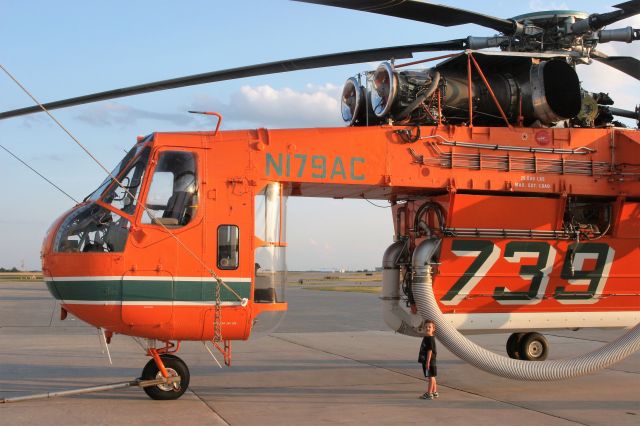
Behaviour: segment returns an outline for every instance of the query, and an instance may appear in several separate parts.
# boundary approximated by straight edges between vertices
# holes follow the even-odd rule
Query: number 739
[[[579,304],[596,303],[607,281],[615,252],[613,248],[604,243],[587,242],[570,244],[563,262],[560,278],[567,281],[568,285],[581,286],[581,290],[567,290],[565,286],[558,286],[551,297],[564,304]],[[547,242],[531,241],[511,241],[505,245],[503,257],[505,261],[512,263],[520,263],[523,258],[537,259],[535,265],[529,264],[520,266],[519,275],[523,280],[529,281],[529,288],[521,291],[510,291],[506,284],[495,288],[492,296],[499,304],[533,304],[540,303],[545,295],[557,253],[556,249]],[[501,256],[501,248],[489,240],[453,240],[451,251],[459,257],[471,257],[475,258],[468,268],[440,300],[444,305],[457,305],[467,296],[486,275]],[[588,259],[595,262],[593,269],[583,270],[584,264]]]

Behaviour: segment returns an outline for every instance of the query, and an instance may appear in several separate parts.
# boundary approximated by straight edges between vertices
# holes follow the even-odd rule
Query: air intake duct
[[[365,88],[361,85],[359,80],[353,77],[348,79],[343,87],[341,98],[341,112],[343,120],[351,126],[364,125],[372,125],[380,123],[380,118],[374,114],[371,104],[367,98],[367,93]]]

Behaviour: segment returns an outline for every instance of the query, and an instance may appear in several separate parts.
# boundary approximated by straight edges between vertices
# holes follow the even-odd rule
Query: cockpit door
[[[171,147],[154,152],[152,158],[152,167],[148,172],[149,180],[142,194],[145,209],[139,212],[128,254],[133,270],[122,277],[122,317],[125,324],[156,325],[174,322],[173,327],[184,327],[188,323],[181,320],[185,305],[192,306],[202,300],[200,283],[202,268],[200,261],[202,254],[202,209],[198,209],[199,173],[199,153],[195,150],[189,150]]]

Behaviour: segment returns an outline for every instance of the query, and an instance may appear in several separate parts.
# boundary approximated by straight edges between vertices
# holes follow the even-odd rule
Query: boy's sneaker
[[[438,392],[434,392],[432,395],[433,398],[438,398],[439,396]]]
[[[420,396],[420,399],[431,400],[433,399],[433,395],[430,393],[424,393],[424,394]]]

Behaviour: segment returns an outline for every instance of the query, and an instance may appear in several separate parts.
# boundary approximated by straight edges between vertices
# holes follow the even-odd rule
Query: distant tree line
[[[10,269],[6,269],[2,267],[0,267],[0,273],[7,272],[21,272],[15,267],[14,267]]]

